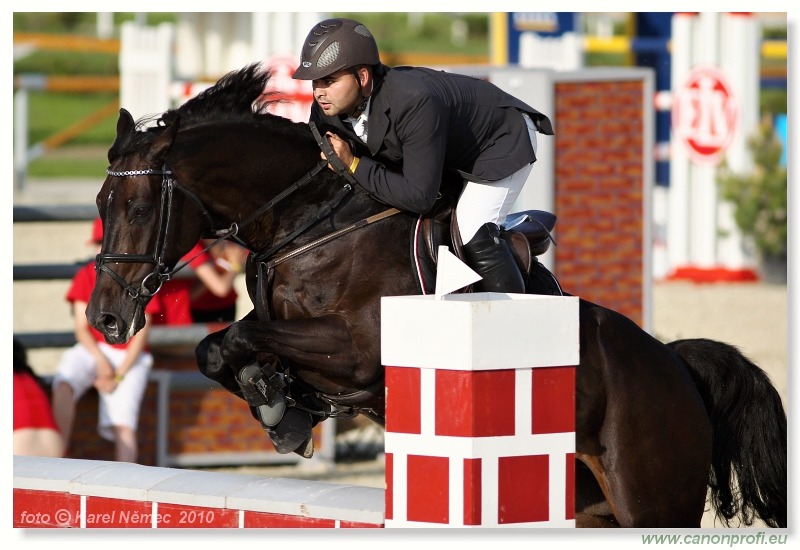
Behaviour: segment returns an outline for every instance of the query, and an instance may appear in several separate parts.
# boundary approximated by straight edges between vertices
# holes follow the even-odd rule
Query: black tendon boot
[[[463,245],[463,252],[468,265],[484,278],[475,285],[476,290],[484,292],[517,293],[521,294],[525,292],[525,284],[516,262],[506,243],[500,236],[500,229],[495,223],[487,223],[481,226],[469,243]]]
[[[286,408],[285,383],[282,374],[277,372],[273,365],[260,365],[255,362],[239,370],[237,381],[254,417],[260,421],[265,431],[272,441],[278,453],[283,454],[297,451],[308,458],[313,454],[312,427],[312,419],[309,413],[293,408]]]

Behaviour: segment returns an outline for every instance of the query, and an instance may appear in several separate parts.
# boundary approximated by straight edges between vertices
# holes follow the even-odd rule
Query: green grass
[[[456,53],[474,55],[487,55],[489,47],[489,27],[487,14],[453,13],[439,13],[433,12],[425,13],[418,19],[414,19],[404,12],[360,12],[356,13],[333,13],[337,17],[346,17],[355,19],[367,26],[375,37],[381,51],[388,52]],[[451,26],[456,19],[461,19],[468,26],[467,41],[463,44],[454,44],[451,39]]]
[[[116,134],[116,116],[112,115],[79,135],[71,141],[35,160],[30,163],[28,172],[31,177],[101,177],[107,165],[105,151],[111,146]],[[40,143],[47,138],[68,127],[118,98],[117,93],[88,94],[31,92],[29,100],[29,146]],[[85,153],[88,145],[90,153]]]
[[[78,53],[74,52],[38,51],[19,60],[14,62],[14,74],[27,73],[40,73],[50,75],[70,75],[74,76],[95,75],[106,76],[119,74],[119,58],[117,54],[85,52]]]
[[[99,154],[94,158],[84,158],[83,156],[72,158],[61,155],[54,158],[50,158],[46,156],[30,163],[28,169],[28,175],[31,177],[46,178],[78,178],[93,177],[98,179],[98,181],[102,181],[105,176],[105,171],[108,165],[104,154]]]
[[[91,35],[96,34],[97,12],[14,12],[13,17],[13,31],[18,32],[48,33],[61,34],[80,34]],[[176,16],[175,12],[148,12],[145,17],[148,25],[157,25],[162,22],[176,22]],[[132,12],[114,12],[113,17],[115,25],[135,19],[136,14]]]
[[[52,93],[35,91],[29,93],[29,144],[35,144],[66,128],[97,111],[101,108],[118,98],[118,94],[113,92],[107,93],[82,94],[76,93]],[[100,144],[111,144],[116,134],[116,116],[111,116],[76,137],[70,143],[75,145]]]

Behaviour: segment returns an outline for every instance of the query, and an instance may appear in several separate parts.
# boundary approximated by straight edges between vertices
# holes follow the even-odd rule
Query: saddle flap
[[[529,254],[533,257],[538,256],[544,253],[549,249],[550,243],[556,244],[551,234],[555,226],[557,218],[555,215],[549,212],[538,210],[531,210],[518,213],[511,214],[506,218],[515,221],[506,231],[508,233],[518,233],[522,234],[529,245]],[[514,249],[516,250],[524,243],[512,240],[509,244],[514,243]]]

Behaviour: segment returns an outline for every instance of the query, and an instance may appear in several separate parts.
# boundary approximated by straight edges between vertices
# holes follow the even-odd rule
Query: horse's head
[[[122,108],[117,125],[117,136],[108,154],[110,165],[107,176],[97,197],[96,202],[104,227],[102,248],[97,257],[97,281],[87,309],[87,320],[111,343],[126,343],[145,323],[144,308],[166,279],[171,275],[170,271],[196,243],[206,221],[199,210],[175,184],[167,157],[180,125],[177,118],[166,126],[144,131],[138,130],[130,113]]]

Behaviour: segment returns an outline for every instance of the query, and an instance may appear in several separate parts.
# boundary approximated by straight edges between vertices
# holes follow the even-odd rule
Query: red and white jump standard
[[[574,527],[575,368],[579,360],[578,298],[488,293],[443,296],[386,297],[382,301],[382,361],[386,368],[387,415],[385,440],[386,462],[386,527]]]

